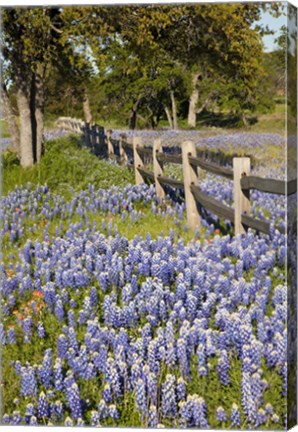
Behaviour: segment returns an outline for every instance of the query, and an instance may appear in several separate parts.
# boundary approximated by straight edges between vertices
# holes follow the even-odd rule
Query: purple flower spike
[[[231,425],[233,426],[240,427],[241,425],[240,415],[240,411],[238,405],[234,403],[233,404],[231,410],[230,418],[231,420]]]
[[[48,402],[46,396],[44,392],[41,392],[38,399],[38,412],[37,417],[40,418],[47,418],[48,414]]]
[[[138,380],[136,383],[136,393],[135,398],[136,406],[141,415],[142,419],[144,419],[146,415],[146,395],[145,384],[143,380],[142,379],[138,379]]]
[[[73,383],[70,388],[66,386],[66,394],[68,405],[71,411],[72,417],[73,419],[77,419],[82,417],[82,409],[80,396],[78,387],[76,383]]]
[[[177,410],[177,405],[175,391],[175,377],[172,375],[168,374],[164,383],[162,386],[162,412],[165,417],[167,417],[172,418],[176,416]]]
[[[219,422],[225,422],[227,419],[226,413],[223,407],[222,408],[221,406],[216,409],[216,417]]]
[[[157,410],[155,405],[150,405],[148,416],[148,427],[155,428],[157,427],[158,423],[158,417]]]

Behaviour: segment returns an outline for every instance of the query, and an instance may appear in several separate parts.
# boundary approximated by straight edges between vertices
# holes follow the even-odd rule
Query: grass
[[[10,151],[6,152],[3,157],[3,164],[4,170],[2,188],[4,195],[13,190],[15,186],[26,185],[29,181],[32,185],[47,184],[53,193],[59,193],[66,197],[70,197],[74,191],[82,190],[92,183],[95,187],[108,188],[114,185],[123,185],[135,182],[133,173],[126,168],[100,160],[86,149],[81,147],[78,137],[74,136],[70,136],[57,139],[46,143],[45,153],[40,163],[25,169],[20,166]]]

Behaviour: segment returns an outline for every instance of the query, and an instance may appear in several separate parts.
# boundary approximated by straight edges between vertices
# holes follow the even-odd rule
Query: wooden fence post
[[[187,221],[189,228],[194,229],[201,226],[200,216],[197,204],[194,196],[191,191],[191,184],[197,184],[198,177],[197,172],[197,167],[192,166],[189,162],[188,156],[196,157],[196,147],[194,142],[190,141],[187,141],[182,144],[182,162],[184,182],[185,202],[186,205]]]
[[[103,156],[104,154],[105,156],[105,143],[106,145],[105,138],[106,134],[105,129],[104,127],[100,126],[99,127],[99,154]]]
[[[234,220],[235,234],[237,235],[245,232],[245,229],[241,222],[241,215],[244,214],[249,215],[250,209],[249,190],[241,190],[241,178],[250,174],[250,157],[234,157],[233,160],[234,184],[234,209],[235,211],[234,216]]]
[[[112,130],[107,130],[107,140],[108,152],[108,156],[113,155],[114,153],[114,148],[112,142]]]
[[[84,135],[85,145],[88,147],[90,147],[90,124],[86,122],[85,121]]]
[[[140,172],[139,173],[138,168],[142,168],[144,165],[143,160],[138,152],[138,147],[141,147],[142,143],[142,141],[141,137],[134,136],[133,139],[133,147],[134,163],[135,177],[136,185],[140,185],[140,184],[144,183],[144,179]]]
[[[96,140],[97,126],[95,123],[93,126],[92,124],[91,131],[91,144],[93,152],[96,153]]]
[[[120,158],[121,163],[127,164],[128,162],[128,157],[125,149],[122,144],[126,142],[126,135],[124,134],[120,134],[119,144],[119,148]]]
[[[98,156],[100,153],[100,126],[96,124],[95,125],[95,137],[94,141],[95,145],[95,152]]]
[[[165,196],[164,188],[163,188],[158,179],[158,177],[163,175],[163,168],[162,163],[159,162],[157,158],[158,154],[162,152],[161,138],[158,138],[154,140],[153,147],[153,166],[155,183],[156,193],[159,198],[164,198]]]

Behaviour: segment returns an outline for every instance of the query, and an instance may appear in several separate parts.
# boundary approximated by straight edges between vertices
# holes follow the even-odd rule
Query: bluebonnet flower
[[[199,375],[201,375],[202,376],[207,374],[206,363],[206,352],[204,344],[200,343],[198,346],[196,354],[197,354],[198,371]]]
[[[62,401],[58,400],[56,401],[50,405],[51,409],[51,417],[54,416],[59,420],[61,420],[63,416],[64,412]]]
[[[251,382],[251,378],[249,373],[243,372],[242,375],[242,388],[241,386],[242,394],[242,401],[243,409],[247,416],[248,421],[253,422],[255,421],[257,413],[256,410],[257,405],[256,404],[253,398],[252,391]]]
[[[98,409],[99,418],[101,419],[105,419],[108,415],[108,409],[105,401],[103,400],[101,400],[97,407]]]
[[[272,405],[269,403],[267,403],[265,407],[266,413],[270,415],[272,415],[274,412]]]
[[[71,414],[73,419],[77,419],[82,417],[82,409],[80,396],[78,387],[76,383],[72,383],[71,387],[66,386],[66,396],[68,405],[71,411]]]
[[[73,422],[71,418],[70,417],[66,417],[65,421],[64,422],[64,426],[69,427],[73,427]]]
[[[37,329],[38,337],[43,338],[45,337],[45,330],[44,326],[42,322],[39,322],[37,326]]]
[[[22,366],[19,360],[17,360],[14,364],[14,369],[16,374],[19,375],[21,374]]]
[[[31,416],[29,420],[29,425],[32,426],[36,426],[38,425],[38,421],[36,417],[37,416]]]
[[[78,344],[76,336],[75,329],[71,327],[70,326],[68,330],[69,346],[74,349],[75,352],[79,351],[78,350]]]
[[[16,333],[14,327],[10,327],[7,332],[7,340],[8,344],[15,344],[16,342]]]
[[[5,345],[6,344],[6,340],[4,327],[2,323],[0,323],[0,341],[1,345]]]
[[[280,419],[278,415],[275,413],[271,416],[271,420],[274,422],[272,423],[278,423]]]
[[[39,372],[39,376],[42,383],[46,388],[49,388],[51,384],[52,376],[52,349],[47,349],[44,354],[44,357],[42,365]]]
[[[104,401],[107,403],[113,402],[112,401],[112,397],[110,385],[109,383],[106,383],[102,392],[102,396]]]
[[[13,413],[10,421],[12,425],[20,425],[22,421],[22,419],[21,415],[19,411],[13,411]]]
[[[21,395],[25,396],[32,395],[36,395],[37,393],[37,382],[36,380],[34,368],[30,366],[26,366],[28,367],[22,367],[21,370],[21,389],[20,391]]]
[[[55,389],[59,391],[63,389],[63,381],[62,364],[62,360],[58,357],[55,361],[53,369],[54,381]]]
[[[155,405],[150,405],[148,415],[148,427],[155,428],[157,427],[158,423],[158,416],[157,409]]]
[[[115,405],[113,404],[111,404],[108,408],[108,414],[112,419],[116,419],[119,418],[119,413]]]
[[[216,417],[219,422],[225,422],[227,420],[227,416],[225,411],[223,407],[221,406],[219,406],[216,410]]]
[[[68,342],[66,337],[64,334],[60,334],[58,338],[58,355],[61,359],[65,359],[67,355],[68,347]]]
[[[77,323],[74,311],[71,309],[69,309],[67,314],[68,318],[68,323],[69,327],[75,328]]]
[[[209,427],[206,416],[206,404],[204,399],[195,395],[193,401],[193,411],[192,416],[193,414],[194,424],[195,426],[199,426],[201,428],[209,428]]]
[[[223,385],[225,385],[229,384],[230,380],[229,373],[230,366],[228,358],[228,355],[226,350],[222,350],[221,352],[220,350],[220,355],[218,361],[217,370],[220,381]]]
[[[187,343],[185,339],[183,338],[179,338],[177,341],[177,355],[180,365],[183,376],[186,377],[189,375],[189,365],[187,351]]]
[[[23,328],[24,334],[25,336],[24,341],[28,343],[30,340],[32,333],[32,325],[33,325],[32,321],[32,317],[31,316],[27,316],[29,317],[24,318],[23,323]]]
[[[176,416],[177,410],[177,404],[175,390],[175,378],[172,374],[167,374],[166,377],[165,381],[162,386],[162,412],[165,417],[169,417],[171,418]]]
[[[37,407],[38,412],[37,417],[40,418],[47,418],[48,414],[48,402],[46,396],[44,392],[42,392],[39,394],[38,403],[38,409]]]
[[[91,287],[90,294],[90,300],[91,304],[93,307],[97,306],[98,302],[98,296],[97,291],[95,287]]]
[[[90,416],[91,425],[96,427],[100,426],[100,415],[98,411],[93,410],[92,412],[91,410],[91,418]]]
[[[237,404],[233,403],[231,410],[230,418],[231,420],[231,425],[234,426],[240,427],[241,423],[240,416],[240,412],[239,408]]]
[[[142,379],[138,379],[137,383],[136,381],[135,396],[135,400],[136,406],[142,417],[144,419],[146,415],[146,390],[144,381]]]
[[[177,393],[177,399],[179,402],[186,399],[186,387],[184,379],[181,376],[179,379],[178,377],[176,389]]]
[[[176,355],[174,345],[173,343],[169,343],[167,347],[166,356],[166,362],[169,367],[174,367],[174,366],[176,362]]]
[[[85,423],[83,419],[82,418],[78,418],[80,419],[77,419],[77,423],[76,426],[81,427],[85,426]]]
[[[255,422],[255,427],[259,427],[261,425],[266,423],[267,419],[267,415],[265,410],[261,408],[260,408],[257,413],[256,419]]]
[[[2,421],[3,425],[7,425],[11,424],[11,416],[9,416],[9,415],[5,413],[3,416]]]
[[[157,381],[156,374],[152,372],[150,372],[148,376],[147,386],[148,390],[148,395],[151,400],[152,403],[155,404],[157,403]]]
[[[85,323],[87,319],[86,312],[84,310],[80,310],[79,313],[78,319],[78,323],[81,325]]]
[[[36,414],[36,410],[33,404],[31,403],[29,403],[26,405],[25,416],[31,417]]]

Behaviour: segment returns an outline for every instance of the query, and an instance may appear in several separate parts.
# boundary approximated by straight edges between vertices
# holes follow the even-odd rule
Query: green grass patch
[[[66,197],[71,197],[72,193],[86,188],[90,182],[97,188],[109,188],[114,185],[119,186],[123,186],[130,183],[134,183],[134,177],[133,172],[124,167],[100,160],[87,149],[81,146],[79,138],[75,136],[68,136],[47,142],[45,148],[45,153],[40,162],[29,168],[22,168],[15,157],[8,151],[3,154],[3,178],[2,189],[4,195],[14,190],[16,186],[25,186],[29,181],[32,185],[47,184],[53,193],[59,193]]]

